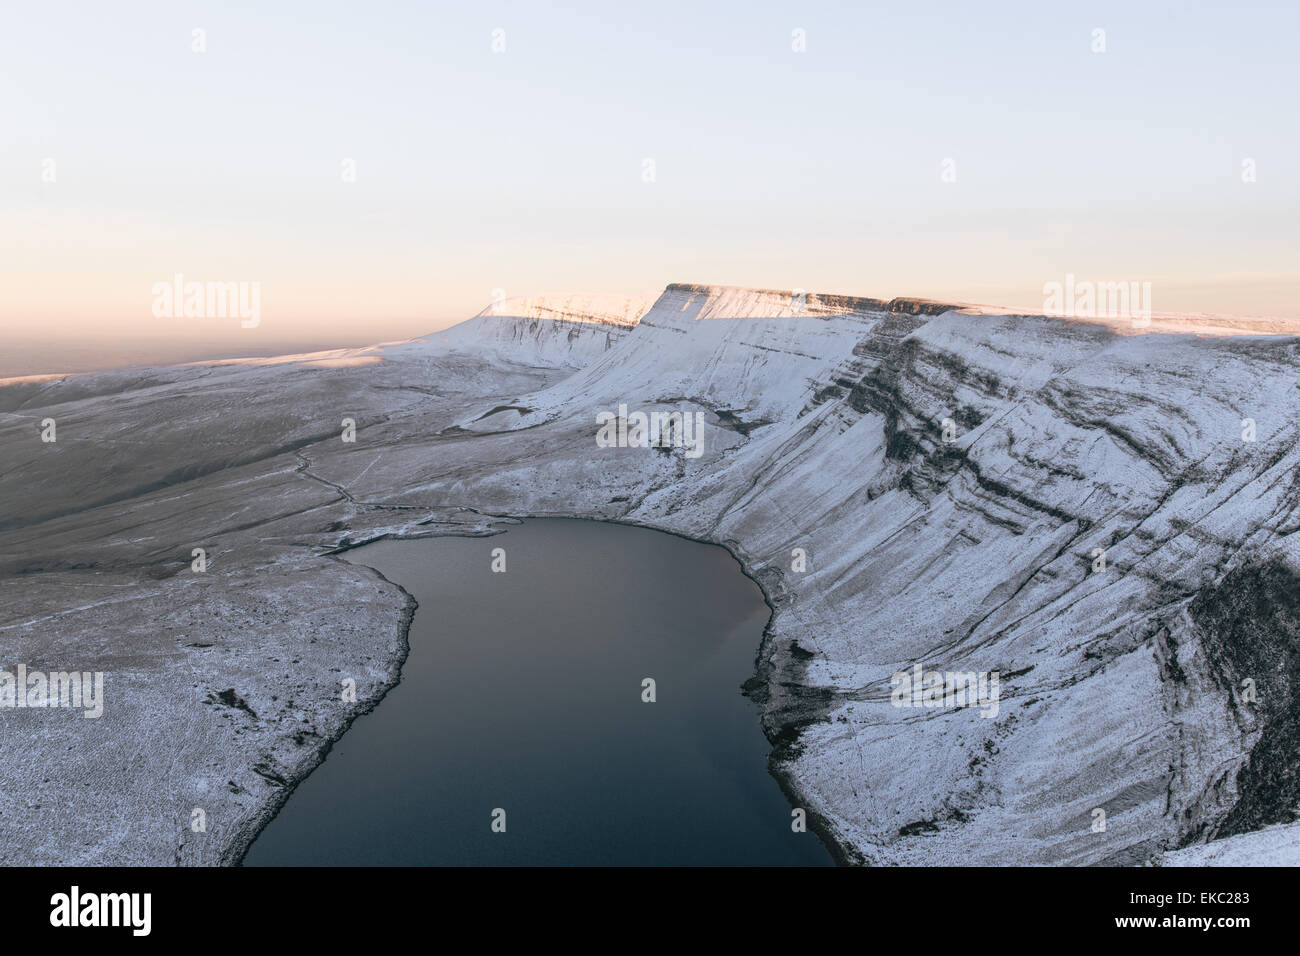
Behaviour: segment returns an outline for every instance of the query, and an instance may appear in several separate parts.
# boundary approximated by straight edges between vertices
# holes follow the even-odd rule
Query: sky
[[[476,313],[497,293],[655,292],[671,281],[887,296],[912,295],[1041,310],[1048,281],[1149,281],[1154,310],[1300,317],[1300,57],[1294,56],[1300,6],[1258,2],[923,3],[709,2],[606,3],[44,2],[6,5],[0,49],[0,355],[63,344],[65,365],[82,353],[200,343],[209,351],[257,355],[291,346],[354,345],[430,332]],[[258,283],[261,316],[255,328],[222,316],[156,315],[157,283],[189,281]]]

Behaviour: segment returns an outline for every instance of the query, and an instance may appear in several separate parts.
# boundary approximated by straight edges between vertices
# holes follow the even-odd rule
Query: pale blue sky
[[[1043,283],[1064,277],[1153,281],[1153,308],[1300,315],[1299,7],[1280,3],[568,3],[44,2],[9,6],[0,36],[0,334],[82,328],[170,336],[149,313],[149,289],[170,275],[262,282],[263,335],[421,331],[466,317],[502,288],[510,294],[657,290],[670,281],[713,282],[879,295],[926,295],[1023,306],[1041,305]],[[192,29],[206,29],[207,53],[191,52]],[[807,52],[791,51],[792,29],[806,29]],[[1106,30],[1106,53],[1091,52],[1093,28]],[[1242,160],[1256,161],[1258,182],[1242,183]],[[343,159],[356,160],[357,182],[341,181]],[[492,30],[505,29],[506,52],[492,53]],[[656,161],[656,182],[642,182],[643,159]],[[56,182],[42,182],[43,159],[55,160]],[[955,161],[956,182],[940,180],[946,158]]]

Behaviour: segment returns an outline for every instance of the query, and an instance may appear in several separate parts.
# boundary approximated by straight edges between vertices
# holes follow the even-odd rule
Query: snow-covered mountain
[[[654,301],[654,296],[574,295],[558,297],[532,297],[504,298],[491,304],[476,316],[447,330],[416,341],[420,344],[432,344],[440,351],[469,350],[482,356],[508,362],[519,362],[531,355],[531,360],[546,367],[581,368],[607,350],[633,327]]]
[[[774,612],[749,690],[762,704],[776,772],[850,860],[890,863],[1140,863],[1185,846],[1292,820],[1300,804],[1295,713],[1300,671],[1300,329],[1158,316],[1148,326],[1019,315],[913,299],[886,300],[675,284],[650,305],[633,299],[506,300],[456,328],[405,344],[272,363],[236,362],[18,384],[0,390],[0,436],[12,455],[0,478],[0,586],[5,599],[0,631],[16,660],[78,655],[132,687],[110,721],[0,721],[1,821],[19,835],[0,852],[6,860],[230,862],[349,721],[390,687],[404,651],[405,594],[367,570],[328,557],[327,551],[385,534],[483,533],[492,514],[575,515],[644,524],[727,545],[765,589]],[[598,446],[598,415],[620,408],[704,414],[703,449]],[[920,664],[925,671],[999,674],[997,709],[894,706],[891,678]],[[363,673],[355,709],[338,706],[332,675]],[[65,761],[83,788],[66,798],[66,781],[35,770]],[[212,556],[209,573],[189,573],[192,547]],[[201,836],[185,824],[197,804],[212,822]],[[57,419],[58,443],[40,442],[40,421]],[[356,442],[340,441],[342,419],[356,421]]]

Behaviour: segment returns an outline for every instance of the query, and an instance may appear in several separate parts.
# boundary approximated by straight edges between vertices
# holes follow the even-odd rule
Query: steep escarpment
[[[1280,556],[1267,560],[1255,559],[1232,569],[1221,581],[1198,592],[1188,609],[1211,669],[1241,725],[1245,739],[1253,742],[1247,759],[1236,774],[1237,800],[1214,834],[1220,837],[1250,832],[1272,824],[1293,822],[1300,813],[1300,678],[1300,571]]]
[[[67,581],[77,607],[100,572],[127,603],[186,577],[190,548],[203,542],[232,573],[223,599],[253,607],[275,593],[280,567],[350,578],[325,551],[385,534],[482,533],[489,514],[575,515],[644,524],[727,545],[765,589],[774,610],[749,688],[774,746],[774,769],[851,859],[881,863],[1138,863],[1208,838],[1290,819],[1294,811],[1294,576],[1300,564],[1300,350],[1293,335],[1128,334],[1102,324],[956,309],[939,303],[674,284],[645,311],[513,306],[407,345],[378,350],[381,363],[352,369],[284,366],[156,375],[111,397],[93,384],[61,407],[28,392],[3,436],[22,450],[0,482],[14,493],[0,540],[8,571],[50,588],[15,588],[6,627],[21,647]],[[141,665],[142,683],[159,668],[202,667],[211,687],[233,687],[266,724],[189,747],[178,730],[205,719],[178,694],[167,705],[184,719],[106,733],[100,747],[126,754],[144,738],[173,761],[150,766],[184,809],[200,764],[218,754],[248,796],[226,806],[235,835],[311,762],[313,740],[289,752],[270,745],[290,730],[269,698],[284,696],[232,670],[243,649],[269,646],[256,614],[205,622],[230,653],[195,663],[193,627]],[[605,447],[597,443],[597,416],[623,407],[702,415],[701,447]],[[997,707],[900,707],[890,693],[893,675],[920,666],[931,671],[1000,675]],[[333,689],[308,670],[291,691],[321,729]],[[76,425],[67,446],[40,447],[31,426],[52,410]],[[363,666],[366,637],[333,649],[340,670]],[[225,860],[231,849],[185,838],[185,859]],[[387,655],[365,663],[371,697],[391,680]],[[170,848],[173,831],[146,818],[134,855],[148,859],[150,825]],[[359,578],[351,583],[378,601],[384,584]],[[357,421],[356,441],[339,437],[343,417]],[[107,603],[99,628],[114,633]]]
[[[492,477],[451,479],[490,507],[531,513],[578,513],[642,522],[725,543],[743,558],[774,597],[776,613],[760,665],[767,723],[785,771],[843,841],[870,860],[1126,862],[1207,833],[1234,806],[1235,788],[1212,783],[1247,752],[1221,685],[1198,666],[1204,652],[1189,631],[1187,602],[1266,542],[1285,543],[1295,523],[1296,342],[1121,335],[1097,325],[1023,316],[890,313],[856,300],[806,315],[790,308],[790,294],[673,286],[627,339],[578,374],[528,398],[540,410],[495,440],[532,449],[526,468],[495,467]],[[698,462],[631,449],[594,452],[594,414],[620,404],[702,410],[710,424],[709,451]],[[1000,714],[989,720],[968,711],[910,711],[890,704],[890,677],[920,662],[935,670],[1002,674]],[[1245,417],[1256,420],[1255,442],[1241,440]],[[791,570],[797,551],[809,556],[807,570]],[[1097,809],[1108,817],[1104,831],[1092,828]],[[738,434],[732,419],[758,423]]]

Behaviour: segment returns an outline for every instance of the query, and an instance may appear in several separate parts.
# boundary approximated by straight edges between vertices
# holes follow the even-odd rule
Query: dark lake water
[[[757,708],[739,690],[750,676],[768,612],[760,591],[724,549],[645,529],[579,520],[533,519],[493,537],[382,541],[348,553],[349,560],[375,567],[418,599],[401,681],[371,713],[358,719],[251,846],[245,865],[706,864],[828,865],[831,857],[814,832],[792,833],[790,804],[766,767],[770,747],[759,727]],[[490,570],[496,547],[506,550],[506,573]],[[643,678],[655,679],[656,702],[643,703]],[[492,832],[493,812],[505,810],[505,833]]]

